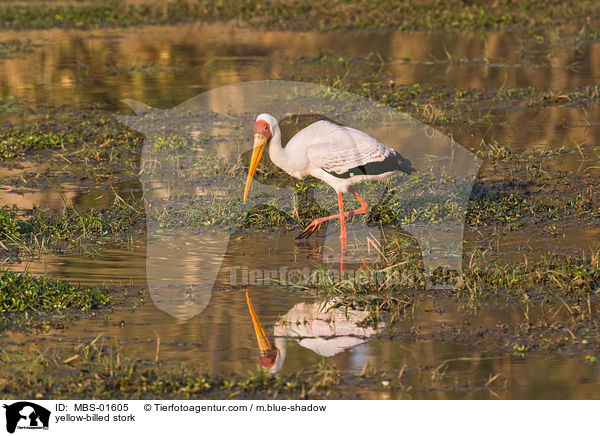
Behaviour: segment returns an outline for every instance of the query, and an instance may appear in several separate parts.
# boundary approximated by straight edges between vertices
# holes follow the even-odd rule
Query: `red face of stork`
[[[271,127],[267,121],[260,119],[255,122],[254,129],[254,141],[252,155],[244,192],[243,201],[245,204],[252,179],[265,148],[272,136]]]

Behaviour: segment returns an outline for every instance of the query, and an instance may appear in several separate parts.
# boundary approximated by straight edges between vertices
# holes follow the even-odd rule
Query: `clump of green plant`
[[[116,201],[107,208],[99,210],[91,209],[82,211],[72,206],[65,207],[59,214],[52,214],[47,210],[34,209],[27,211],[20,210],[16,205],[10,206],[5,205],[0,208],[0,241],[5,249],[11,248],[29,253],[42,252],[49,250],[67,250],[75,247],[79,247],[83,244],[98,243],[104,238],[116,239],[122,234],[139,230],[143,219],[143,212],[122,200]]]
[[[463,280],[463,285],[458,291],[456,295],[460,297],[465,297],[471,301],[480,301],[489,297],[496,296],[521,299],[534,304],[552,303],[564,305],[571,315],[588,316],[592,313],[591,304],[597,300],[595,290],[600,283],[600,250],[581,255],[557,255],[549,254],[544,256],[538,261],[515,263],[485,262],[482,258],[477,262],[472,262],[464,269]]]
[[[112,301],[106,290],[96,288],[84,287],[44,276],[37,277],[27,272],[18,273],[10,270],[0,269],[0,310],[2,314],[0,328],[30,328],[47,330],[53,327],[60,327],[64,325],[65,317],[75,314],[106,306]]]
[[[94,107],[44,107],[36,110],[44,116],[35,115],[32,119],[24,119],[3,129],[0,135],[0,160],[6,160],[21,156],[31,150],[53,150],[57,153],[62,153],[61,161],[71,163],[75,161],[99,163],[105,161],[112,163],[121,163],[140,158],[134,154],[141,145],[142,135],[124,127],[115,119],[108,114]]]
[[[348,59],[342,56],[335,56],[330,50],[322,49],[312,54],[307,56],[300,56],[299,60],[310,63],[337,64],[343,65],[347,63]]]
[[[105,305],[112,299],[104,292],[98,289],[81,287],[65,281],[53,279],[45,276],[37,277],[27,272],[19,273],[4,269],[0,271],[0,311],[4,313],[36,313],[62,311],[71,309],[84,311]]]

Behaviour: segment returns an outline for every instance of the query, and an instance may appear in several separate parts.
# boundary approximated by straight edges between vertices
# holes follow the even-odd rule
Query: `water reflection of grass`
[[[42,45],[39,43],[35,43],[28,40],[13,39],[9,40],[0,42],[0,58],[4,58],[12,56],[19,54],[30,53],[36,48],[40,47]]]

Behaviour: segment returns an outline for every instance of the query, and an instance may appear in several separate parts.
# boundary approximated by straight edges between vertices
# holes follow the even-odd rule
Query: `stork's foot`
[[[303,230],[295,239],[300,239],[307,238],[315,232],[318,232],[323,223],[335,219],[340,219],[341,230],[340,239],[343,240],[343,251],[345,251],[346,231],[345,222],[344,218],[348,216],[352,216],[365,213],[368,207],[366,203],[350,185],[349,191],[353,193],[357,200],[362,206],[358,209],[347,212],[343,212],[342,192],[337,193],[339,212],[339,214],[318,218],[316,219]]]
[[[304,239],[310,237],[314,232],[318,232],[319,231],[321,226],[326,220],[325,220],[321,218],[317,218],[310,223],[296,238],[297,239]]]

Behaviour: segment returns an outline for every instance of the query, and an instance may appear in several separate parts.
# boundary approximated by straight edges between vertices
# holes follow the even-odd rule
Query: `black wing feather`
[[[390,154],[383,160],[378,162],[372,162],[352,168],[345,172],[340,174],[341,173],[329,172],[334,176],[340,178],[345,179],[360,175],[367,175],[371,176],[383,174],[392,171],[401,171],[407,174],[411,174],[415,171],[410,161],[402,156],[394,150],[390,150]]]

